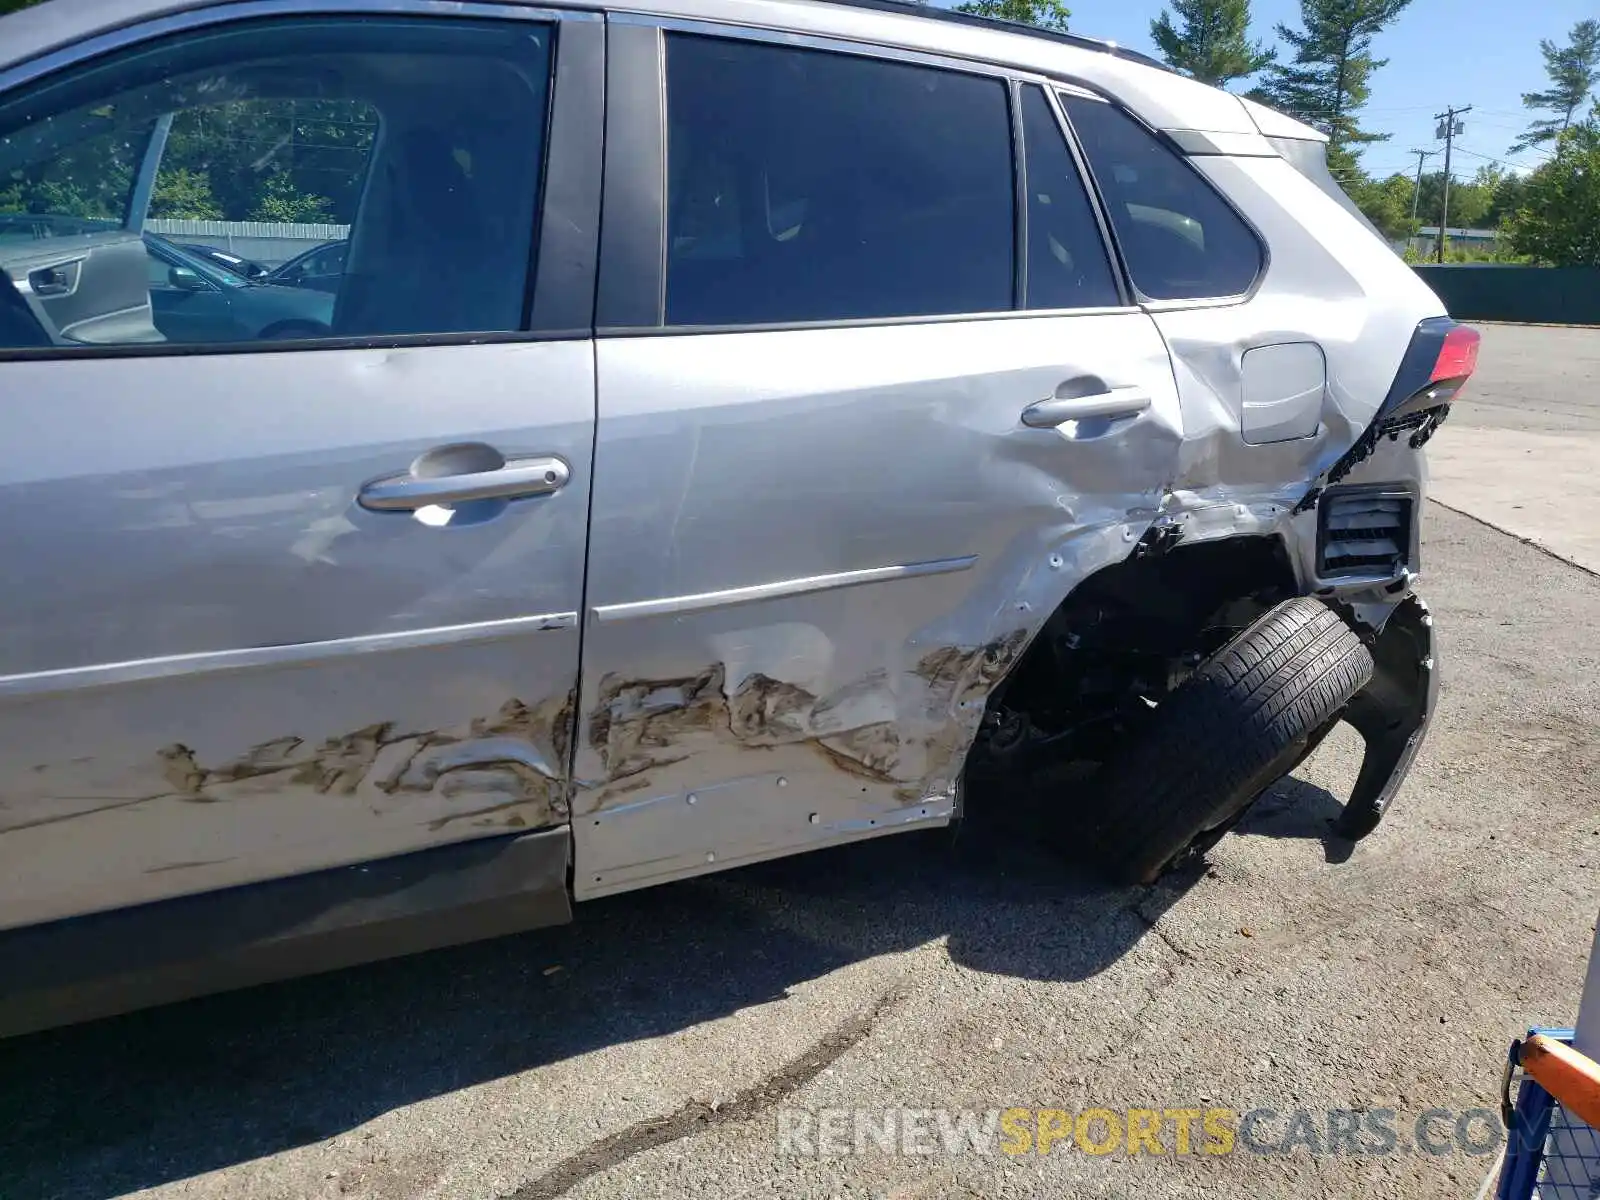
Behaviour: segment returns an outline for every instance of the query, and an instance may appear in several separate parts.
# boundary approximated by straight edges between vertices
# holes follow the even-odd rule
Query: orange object
[[[1521,1064],[1526,1073],[1535,1079],[1568,1111],[1600,1130],[1600,1064],[1566,1045],[1542,1035],[1534,1035],[1523,1042],[1520,1053]]]

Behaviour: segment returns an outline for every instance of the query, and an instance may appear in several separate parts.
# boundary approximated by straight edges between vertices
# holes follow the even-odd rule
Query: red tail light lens
[[[1476,330],[1464,325],[1456,325],[1447,333],[1440,349],[1430,377],[1430,382],[1449,380],[1464,380],[1472,375],[1476,366],[1481,336]]]

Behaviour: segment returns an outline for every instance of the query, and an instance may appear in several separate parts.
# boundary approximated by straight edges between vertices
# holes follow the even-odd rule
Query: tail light
[[[1475,370],[1481,337],[1477,331],[1444,316],[1423,320],[1415,330],[1389,392],[1373,421],[1349,449],[1329,468],[1321,482],[1309,490],[1292,511],[1303,512],[1314,506],[1325,489],[1344,479],[1354,467],[1371,455],[1381,439],[1407,436],[1411,448],[1420,449],[1448,416],[1451,401]]]
[[[1477,330],[1464,325],[1454,325],[1445,334],[1437,353],[1429,383],[1455,381],[1458,389],[1475,371],[1481,337]]]

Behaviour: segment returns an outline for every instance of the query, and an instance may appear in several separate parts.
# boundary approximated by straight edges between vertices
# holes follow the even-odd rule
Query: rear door
[[[991,690],[1058,601],[1087,573],[1125,556],[1152,519],[1176,464],[1181,425],[1171,367],[1158,329],[1123,290],[1054,99],[1037,82],[980,65],[767,34],[612,18],[599,336],[597,456],[574,836],[578,895],[594,895],[773,855],[950,819],[963,760]]]
[[[350,225],[349,255],[327,338],[243,343],[202,323],[170,325],[166,342],[120,336],[115,325],[50,331],[43,349],[8,317],[0,374],[0,550],[0,925],[14,926],[391,855],[464,839],[565,827],[594,412],[592,316],[603,44],[598,17],[401,1],[377,15],[365,4],[215,6],[91,39],[45,75],[24,66],[0,76],[0,146],[16,128],[59,132],[51,155],[14,155],[0,166],[0,209],[125,224],[134,188],[130,172],[158,123],[170,127],[150,215],[227,221],[314,220]],[[8,261],[72,250],[62,221],[10,224],[53,246],[8,247]],[[148,262],[133,230],[141,280]]]

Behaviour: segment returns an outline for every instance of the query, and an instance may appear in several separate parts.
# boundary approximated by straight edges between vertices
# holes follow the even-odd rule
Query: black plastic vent
[[[1364,490],[1330,489],[1320,497],[1317,559],[1318,573],[1323,578],[1343,576],[1396,576],[1409,565],[1412,525],[1413,500],[1410,496]]]

